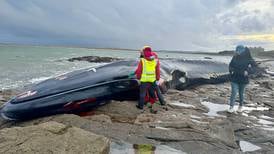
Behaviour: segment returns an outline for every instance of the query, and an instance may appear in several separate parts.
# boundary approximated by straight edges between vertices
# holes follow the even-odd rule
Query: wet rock
[[[264,101],[264,105],[265,104],[271,107],[272,108],[274,108],[274,102],[272,101]]]
[[[85,117],[85,118],[90,120],[104,123],[112,123],[111,118],[109,116],[102,114],[98,114],[100,115],[96,115]]]
[[[6,120],[1,117],[0,118],[0,130],[4,128],[8,128],[14,125],[15,122],[14,121],[10,121]]]
[[[1,106],[5,104],[3,103],[5,103],[14,96],[18,94],[20,91],[18,90],[4,90],[0,91],[0,109],[3,107]]]
[[[223,97],[221,97],[214,95],[216,96],[212,95],[209,95],[209,96],[203,99],[203,101],[213,102],[217,104],[226,104],[228,101],[228,99]]]
[[[4,128],[19,127],[25,127],[29,126],[38,125],[44,123],[53,121],[56,122],[69,126],[76,127],[84,129],[88,127],[92,121],[86,118],[78,116],[79,115],[69,114],[58,114],[60,115],[56,115],[45,117],[43,117],[26,121],[9,121],[3,120],[3,122],[0,128]]]
[[[5,98],[4,100],[3,96],[0,95],[0,101],[5,101]]]
[[[213,59],[210,57],[204,57],[204,59]]]
[[[71,62],[78,61],[84,61],[98,63],[105,63],[114,61],[121,60],[120,58],[107,57],[91,56],[83,56],[85,57],[81,57],[71,58],[67,60]]]
[[[217,119],[219,120],[214,121],[211,123],[210,124],[209,131],[209,135],[214,138],[216,138],[222,141],[227,145],[230,147],[236,148],[239,146],[237,146],[234,134],[234,130],[232,126],[232,123],[229,121],[221,119]]]
[[[207,129],[203,130],[195,129],[188,127],[188,125],[184,125],[182,122],[181,125],[180,129],[172,129],[168,130],[168,129],[157,128],[153,129],[149,132],[145,133],[145,135],[147,138],[159,141],[176,149],[178,149],[188,153],[220,153],[240,153],[238,149],[238,148],[231,147],[228,143],[209,135],[212,135],[207,132]]]
[[[265,81],[258,83],[261,84],[259,85],[267,89],[273,90],[274,86],[274,80],[273,82],[269,81]]]
[[[0,91],[0,102],[5,102],[12,98],[14,96],[18,94],[19,92],[20,94],[20,90],[4,90]]]
[[[37,119],[31,121],[18,123],[14,126],[21,126],[38,125],[47,121],[54,121],[62,123],[67,126],[76,127],[101,135],[111,138],[125,141],[129,143],[150,144],[156,145],[163,144],[171,144],[174,148],[184,150],[179,148],[191,142],[199,143],[201,144],[193,144],[192,148],[196,149],[200,145],[204,144],[205,146],[199,150],[204,151],[211,152],[213,145],[217,147],[223,147],[222,152],[230,151],[234,148],[229,147],[224,141],[212,136],[208,131],[208,124],[199,124],[189,121],[187,117],[183,118],[184,114],[178,113],[175,117],[171,115],[177,112],[171,111],[167,111],[171,113],[152,114],[150,115],[144,112],[143,117],[150,117],[156,120],[150,120],[155,124],[149,124],[152,122],[146,122],[135,125],[130,124],[126,123],[104,123],[96,121],[92,121],[88,119],[74,115],[59,115]],[[170,143],[178,143],[182,146],[175,146]],[[191,149],[189,144],[186,149]],[[162,116],[166,114],[168,115],[168,117]],[[187,150],[186,152],[192,152]]]
[[[5,102],[1,101],[0,102],[0,110],[2,108]]]
[[[195,129],[195,125],[194,123],[189,121],[185,119],[185,120],[174,122],[165,122],[150,124],[151,129],[152,128],[155,128],[167,130],[176,129]]]
[[[181,108],[182,109],[187,108],[191,108],[195,109],[196,107],[192,104],[194,103],[189,103],[191,102],[184,100],[188,103],[185,103],[181,100],[177,101],[174,101],[169,103],[168,106],[170,106],[172,108]]]
[[[0,130],[0,153],[57,153],[95,153],[108,154],[110,145],[110,140],[102,136],[96,135],[89,132],[83,130],[79,128],[67,126],[56,122],[47,122],[36,126],[20,127],[7,128]]]
[[[135,124],[136,124],[151,123],[155,121],[155,115],[151,114],[142,114],[138,115],[134,123]]]
[[[135,106],[137,102],[129,101],[122,101],[124,102],[116,101],[111,101],[111,102],[103,106],[98,108],[95,112],[95,114],[103,114],[108,115],[111,119],[112,121],[117,122],[134,123],[135,120],[140,113],[141,113],[140,110],[135,107]]]
[[[191,97],[189,98],[193,98],[198,97],[198,94],[193,91],[189,90],[180,91],[172,89],[168,90],[168,91],[166,95],[166,97],[171,99],[175,100],[179,98],[180,99],[187,98]]]

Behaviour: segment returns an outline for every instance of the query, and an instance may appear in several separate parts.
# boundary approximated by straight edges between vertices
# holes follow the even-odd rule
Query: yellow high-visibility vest
[[[143,68],[141,77],[140,81],[143,82],[154,82],[156,79],[156,66],[157,64],[155,60],[153,60],[149,61],[143,58],[141,58],[142,64],[143,64]]]

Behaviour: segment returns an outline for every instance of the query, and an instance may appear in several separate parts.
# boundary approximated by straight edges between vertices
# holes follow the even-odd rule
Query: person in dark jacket
[[[238,112],[242,112],[242,109],[244,101],[244,93],[246,86],[249,82],[248,71],[249,73],[250,68],[255,66],[256,64],[252,57],[248,48],[241,45],[237,45],[235,53],[229,65],[229,69],[231,80],[231,91],[230,102],[230,106],[228,110],[229,113],[233,113],[234,111],[234,106],[237,93],[238,91],[239,95],[239,103]]]

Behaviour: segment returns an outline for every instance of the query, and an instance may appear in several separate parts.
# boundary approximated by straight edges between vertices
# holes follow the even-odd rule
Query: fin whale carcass
[[[128,75],[137,68],[138,61],[134,60],[126,60],[124,61],[118,61],[94,68],[85,69],[79,70],[46,80],[35,85],[26,90],[26,92],[20,94],[9,101],[2,107],[1,112],[2,117],[9,119],[26,119],[43,116],[60,113],[69,113],[89,110],[95,107],[102,105],[109,100],[134,100],[138,99],[139,85],[137,78],[129,78]],[[162,89],[174,88],[180,90],[182,90],[188,87],[206,83],[218,83],[228,81],[228,68],[227,64],[208,61],[189,60],[163,59],[161,62],[161,78],[164,82]]]

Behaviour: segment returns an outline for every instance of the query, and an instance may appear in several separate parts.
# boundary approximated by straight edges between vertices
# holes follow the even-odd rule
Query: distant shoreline
[[[74,48],[87,49],[104,50],[125,51],[139,51],[139,49],[135,49],[119,48],[103,48],[89,47],[73,46],[51,45],[40,45],[24,44],[6,43],[0,43],[0,46],[19,46],[32,47],[30,46],[37,47],[47,47],[64,48]],[[172,53],[176,53],[181,54],[179,53],[186,54],[196,54],[200,55],[200,54],[212,56],[231,56],[233,55],[233,51],[227,50],[226,52],[225,50],[216,52],[212,52],[204,51],[206,52],[198,51],[192,51],[174,50],[154,50],[157,52],[168,53],[166,52]],[[268,51],[261,52],[256,56],[261,57],[274,57],[274,50],[272,50]]]
[[[23,44],[7,43],[0,43],[0,46],[16,46],[35,47],[45,47],[68,48],[73,48],[88,49],[105,50],[111,50],[134,51],[138,51],[141,49],[135,49],[119,48],[103,48],[89,47],[73,46],[52,45],[39,45],[27,44]],[[167,53],[166,52],[172,53],[176,53],[193,54],[199,54],[214,55],[218,55],[218,52],[209,52],[195,51],[191,51],[175,50],[154,50],[157,52]]]

